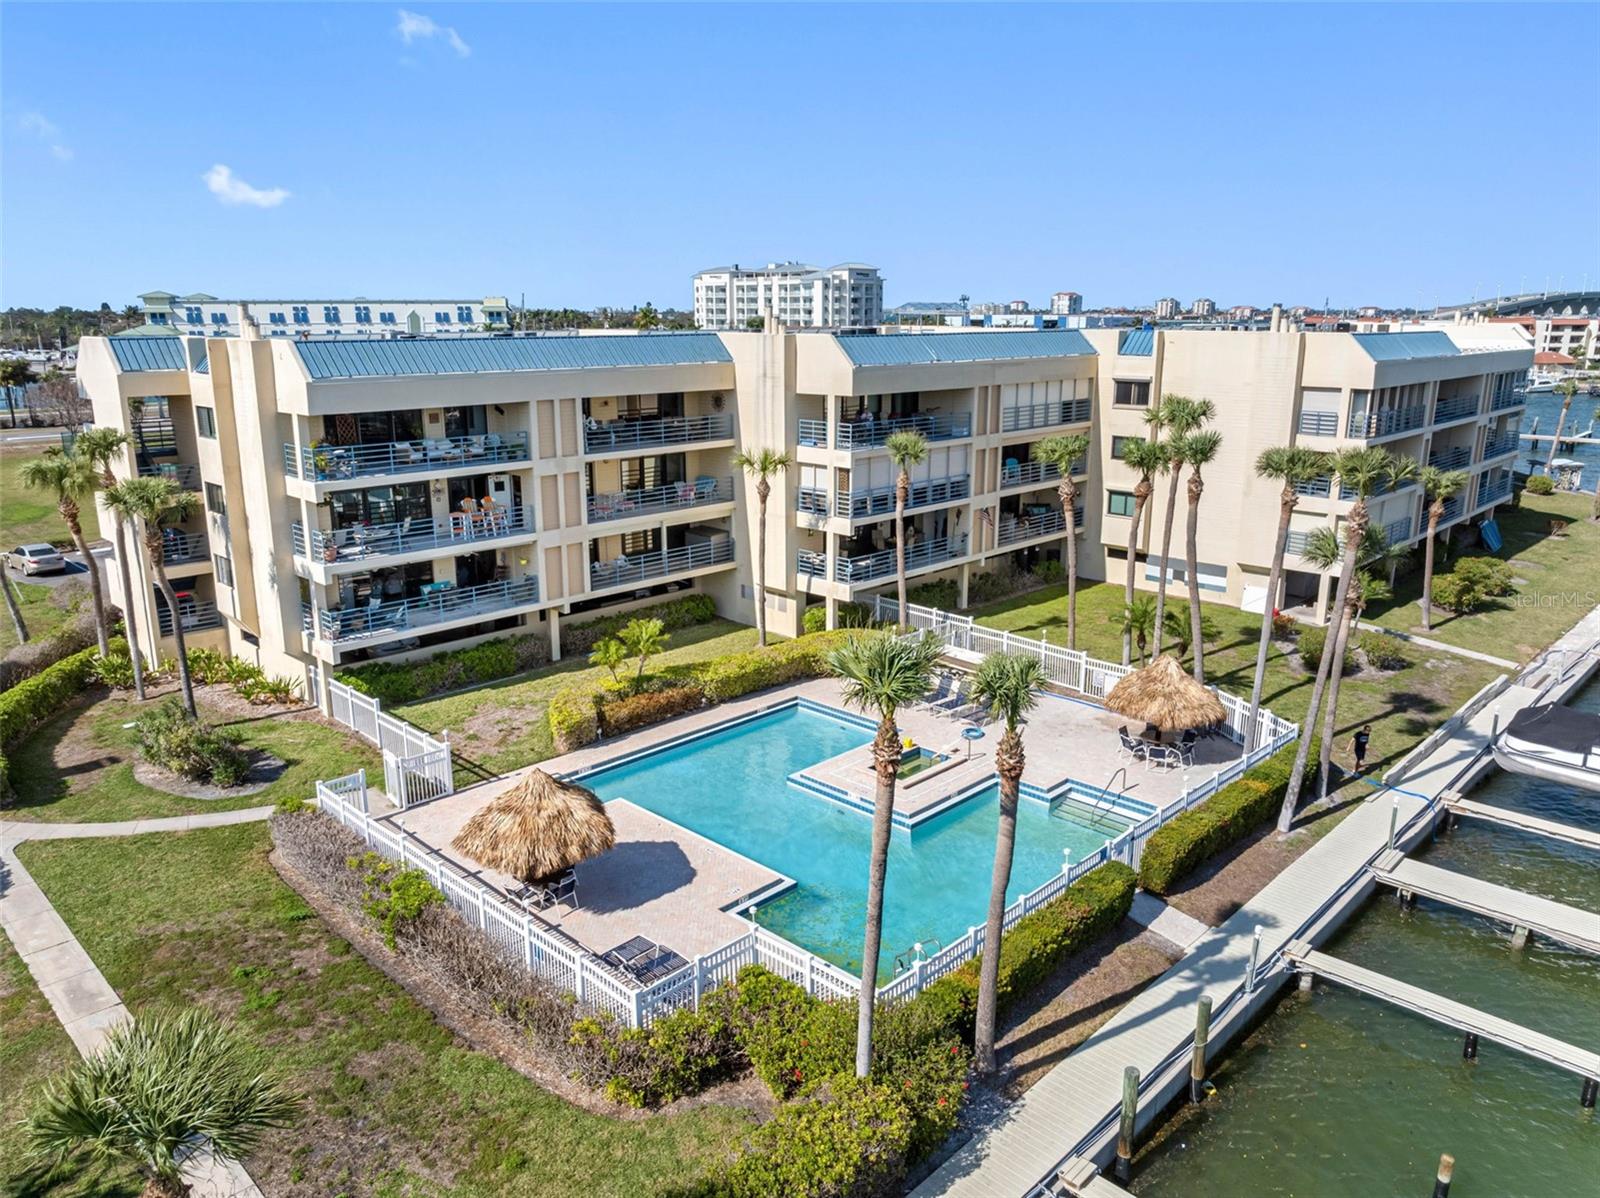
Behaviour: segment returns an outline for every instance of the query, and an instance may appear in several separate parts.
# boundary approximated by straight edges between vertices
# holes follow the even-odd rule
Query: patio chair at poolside
[[[566,905],[577,911],[579,906],[577,895],[577,882],[575,870],[569,868],[552,879],[526,883],[510,893],[512,898],[533,910],[545,910],[558,905]]]
[[[1145,752],[1144,758],[1146,769],[1159,768],[1163,769],[1180,768],[1183,763],[1179,750],[1176,746],[1156,744],[1152,743]]]
[[[1130,734],[1127,725],[1119,727],[1119,738],[1122,753],[1132,760],[1144,760],[1149,744],[1147,742],[1134,737]]]
[[[931,709],[937,709],[939,705],[950,697],[953,680],[952,676],[946,672],[941,672],[936,679],[934,689],[921,701],[920,706]]]
[[[1195,749],[1200,735],[1196,730],[1190,729],[1182,734],[1178,747],[1179,754],[1185,767],[1193,765],[1195,760]]]

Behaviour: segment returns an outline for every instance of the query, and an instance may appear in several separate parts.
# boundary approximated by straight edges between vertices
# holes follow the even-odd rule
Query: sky
[[[1223,304],[1416,305],[1600,281],[1600,163],[1582,148],[1595,111],[1593,75],[1555,90],[1534,79],[1558,45],[1600,45],[1600,5],[1347,5],[474,5],[408,0],[408,8],[384,3],[0,4],[0,306],[125,305],[148,289],[247,298],[526,296],[529,306],[690,306],[693,271],[727,263],[867,261],[884,272],[886,301],[1024,298],[1042,307],[1055,290],[1081,291],[1090,307],[1209,296]]]

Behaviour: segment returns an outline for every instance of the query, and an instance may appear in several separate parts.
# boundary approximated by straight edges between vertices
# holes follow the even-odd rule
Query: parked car
[[[66,569],[66,559],[52,544],[36,543],[17,547],[3,556],[6,565],[26,575],[61,572]]]

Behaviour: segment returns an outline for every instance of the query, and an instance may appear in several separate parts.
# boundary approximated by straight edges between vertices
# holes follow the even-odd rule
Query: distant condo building
[[[1168,320],[1176,318],[1179,314],[1181,306],[1179,301],[1172,297],[1163,297],[1156,302],[1154,312],[1155,318],[1159,320]]]
[[[862,327],[878,325],[883,317],[883,280],[875,267],[857,263],[847,263],[821,269],[794,261],[752,268],[735,265],[704,270],[694,275],[694,316],[697,327],[709,330],[743,330],[771,314],[784,327]]]
[[[1050,310],[1052,314],[1061,315],[1077,315],[1083,311],[1082,297],[1079,293],[1071,291],[1065,291],[1052,294]]]
[[[145,324],[128,332],[134,334],[241,335],[246,324],[253,324],[263,336],[306,337],[365,335],[441,335],[455,333],[480,333],[491,329],[509,327],[509,304],[504,297],[469,299],[371,299],[367,298],[276,300],[221,299],[203,292],[180,297],[160,290],[139,296]]]
[[[1228,318],[1233,321],[1240,322],[1248,322],[1254,320],[1257,315],[1257,309],[1250,305],[1238,305],[1228,309]]]
[[[1194,301],[1192,313],[1197,319],[1211,319],[1216,315],[1217,307],[1214,300],[1207,298],[1199,298]]]

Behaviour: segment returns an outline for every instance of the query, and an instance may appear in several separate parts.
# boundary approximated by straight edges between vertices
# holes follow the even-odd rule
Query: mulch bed
[[[287,763],[273,754],[259,750],[250,752],[251,763],[247,781],[239,786],[228,787],[192,780],[158,765],[141,760],[133,766],[134,779],[143,785],[172,795],[203,801],[214,801],[248,796],[266,790],[287,770]]]

